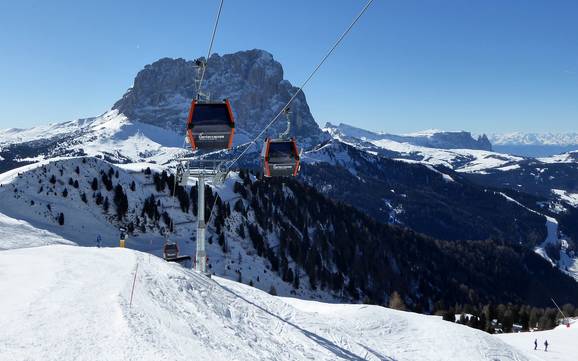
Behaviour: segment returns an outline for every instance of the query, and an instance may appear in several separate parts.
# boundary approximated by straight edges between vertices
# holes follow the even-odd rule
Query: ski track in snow
[[[538,254],[546,260],[550,262],[554,267],[559,267],[561,271],[572,277],[578,282],[578,258],[571,258],[563,249],[560,253],[560,260],[558,264],[551,259],[546,252],[546,247],[550,244],[560,244],[564,245],[567,241],[560,239],[558,230],[559,224],[555,218],[543,214],[529,208],[505,194],[501,192],[499,194],[508,200],[531,212],[546,218],[547,237],[539,246],[534,247],[534,252]]]
[[[531,360],[494,336],[463,326],[444,321],[439,317],[392,310],[377,306],[331,304],[272,296],[255,288],[221,278],[210,279],[195,272],[136,251],[114,248],[94,248],[55,245],[42,247],[2,251],[0,255],[0,290],[11,289],[0,300],[3,316],[0,320],[0,360],[289,360]],[[131,285],[138,264],[133,304],[129,308]]]

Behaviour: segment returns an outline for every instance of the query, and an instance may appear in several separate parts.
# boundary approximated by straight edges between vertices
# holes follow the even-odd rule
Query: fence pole
[[[130,308],[132,307],[132,303],[134,291],[136,280],[136,278],[138,270],[138,263],[137,263],[133,280],[132,288],[131,293],[129,307]]]

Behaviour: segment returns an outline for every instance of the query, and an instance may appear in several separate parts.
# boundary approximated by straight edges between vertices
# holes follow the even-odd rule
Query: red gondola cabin
[[[187,125],[187,136],[193,150],[213,151],[217,150],[228,149],[232,148],[235,125],[234,119],[230,104],[228,100],[221,102],[201,102],[193,100],[190,108]]]
[[[286,177],[295,176],[298,174],[300,167],[300,158],[298,149],[295,138],[292,138],[288,140],[280,139],[274,139],[266,138],[262,154],[263,158],[264,174],[267,177]]]

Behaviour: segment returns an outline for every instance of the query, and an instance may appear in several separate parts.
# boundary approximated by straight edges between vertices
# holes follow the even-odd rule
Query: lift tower
[[[206,234],[205,211],[205,181],[210,180],[213,185],[222,183],[226,177],[227,172],[222,170],[222,160],[207,160],[191,158],[181,158],[177,160],[182,164],[177,170],[177,176],[181,185],[186,185],[190,178],[197,178],[197,219],[196,242],[195,270],[196,270],[206,275],[210,275],[207,271]]]

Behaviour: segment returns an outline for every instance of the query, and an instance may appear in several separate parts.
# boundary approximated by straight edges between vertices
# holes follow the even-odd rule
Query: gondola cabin
[[[287,139],[274,139],[266,138],[262,153],[264,172],[265,177],[288,177],[295,176],[298,174],[300,167],[300,158],[298,149],[295,138]]]
[[[227,149],[232,148],[235,125],[234,119],[230,104],[228,100],[221,102],[201,102],[197,100],[193,100],[190,108],[187,125],[187,138],[193,150],[212,151]]]
[[[163,255],[165,260],[173,260],[178,258],[179,256],[179,249],[177,244],[175,243],[168,243],[164,245],[163,250]]]
[[[179,255],[179,248],[177,243],[172,243],[166,242],[163,248],[163,256],[166,261],[171,262],[175,262],[183,264],[184,263],[191,261],[191,257],[187,255]]]

